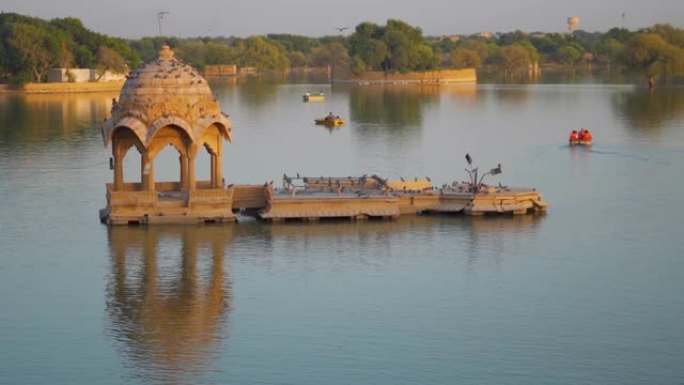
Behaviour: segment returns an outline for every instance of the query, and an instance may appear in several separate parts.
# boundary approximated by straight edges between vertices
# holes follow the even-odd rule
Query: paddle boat
[[[342,125],[345,123],[343,119],[336,117],[332,118],[326,117],[327,118],[323,118],[315,119],[315,124],[320,125],[333,126],[337,126]]]
[[[585,146],[589,146],[592,144],[592,140],[569,140],[569,145],[572,146],[581,145]]]
[[[324,101],[325,99],[325,95],[323,91],[316,93],[306,92],[303,96],[303,101],[306,102],[315,102]]]
[[[592,144],[592,135],[588,130],[582,129],[578,132],[575,130],[573,130],[570,135],[568,140],[570,146],[581,145],[588,146]]]

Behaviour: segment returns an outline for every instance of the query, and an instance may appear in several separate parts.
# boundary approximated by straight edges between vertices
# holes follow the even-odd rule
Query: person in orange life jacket
[[[577,141],[579,137],[577,131],[575,130],[573,130],[570,135],[569,138],[570,141]]]
[[[579,139],[585,141],[592,140],[592,136],[590,132],[587,130],[583,130],[580,135]]]

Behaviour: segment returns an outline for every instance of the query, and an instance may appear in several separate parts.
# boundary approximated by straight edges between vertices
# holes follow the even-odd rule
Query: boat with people
[[[319,125],[333,126],[337,126],[342,125],[346,122],[344,120],[338,117],[336,117],[332,119],[324,118],[315,119],[315,123]]]
[[[344,120],[337,115],[334,115],[331,111],[326,117],[322,118],[315,119],[315,123],[319,125],[334,126],[342,125],[345,123]]]
[[[578,131],[574,130],[570,133],[568,141],[571,146],[577,145],[581,145],[588,146],[592,144],[593,138],[591,132],[583,128]]]
[[[325,99],[325,95],[323,91],[321,91],[317,93],[313,93],[309,91],[307,91],[303,96],[303,101],[306,102],[317,102],[324,101]]]

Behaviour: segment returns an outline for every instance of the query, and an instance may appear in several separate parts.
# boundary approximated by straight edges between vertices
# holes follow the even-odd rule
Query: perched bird
[[[470,153],[466,153],[465,156],[465,158],[468,164],[471,165],[472,163],[472,159],[470,155],[468,154]]]

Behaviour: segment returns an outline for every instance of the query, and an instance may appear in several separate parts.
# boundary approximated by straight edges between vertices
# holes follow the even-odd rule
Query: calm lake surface
[[[109,228],[98,222],[98,210],[105,206],[105,184],[113,178],[107,162],[112,149],[104,148],[98,124],[107,116],[113,94],[71,95],[0,95],[0,384],[680,384],[684,383],[684,171],[684,88],[659,88],[653,94],[632,85],[595,83],[419,87],[412,85],[364,86],[249,82],[212,85],[224,110],[233,120],[234,142],[226,145],[223,167],[227,183],[279,183],[283,173],[316,176],[357,176],[365,173],[394,178],[430,177],[435,185],[466,179],[464,155],[468,151],[483,170],[501,163],[504,173],[488,182],[538,188],[551,207],[545,216],[486,218],[419,216],[390,221],[265,224],[251,220],[225,226]],[[157,180],[178,180],[177,155],[169,146],[155,164]],[[588,127],[596,138],[591,148],[570,148],[565,144],[569,130]],[[331,111],[347,119],[347,125],[329,130],[312,122]],[[325,103],[302,103],[301,96],[306,90],[327,92]],[[128,153],[127,170],[139,170],[139,155]],[[198,163],[198,178],[208,174],[208,159]]]

